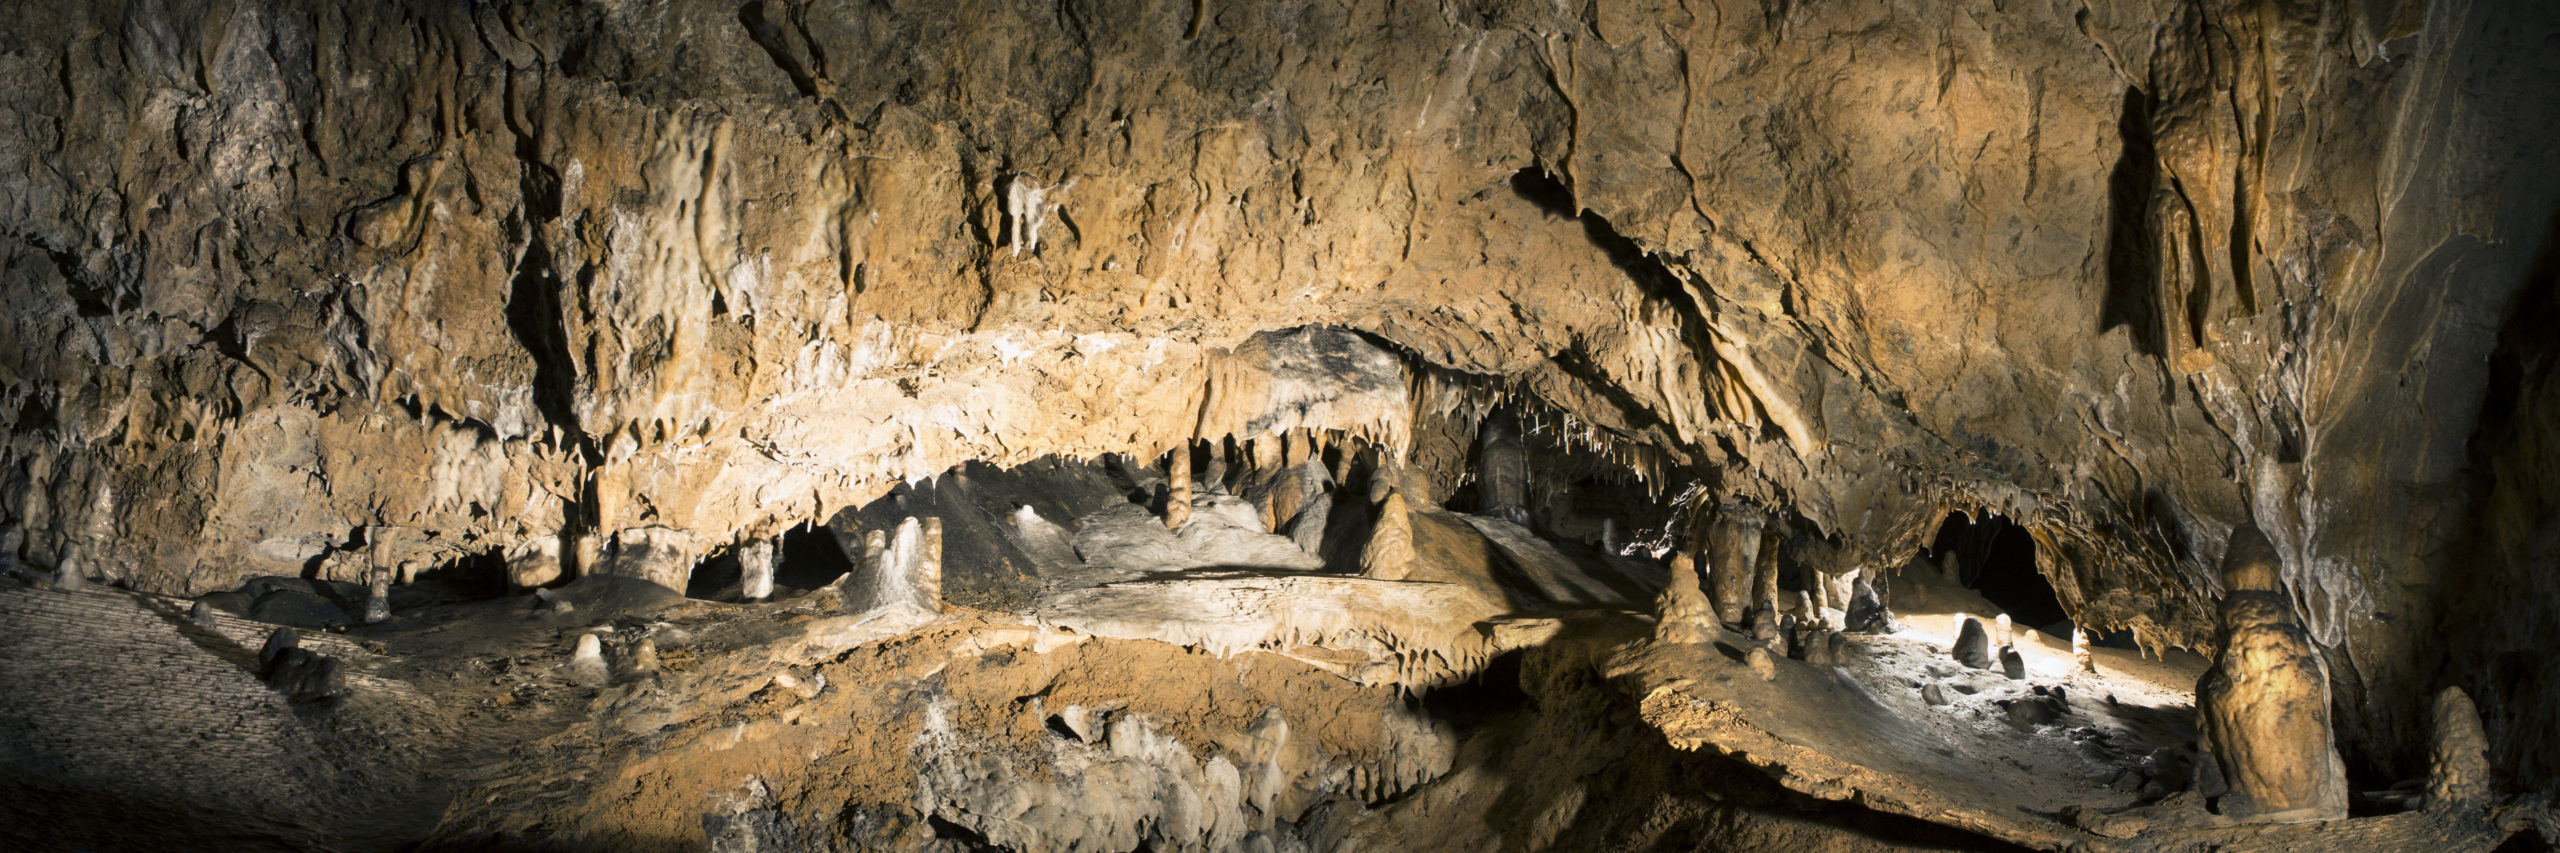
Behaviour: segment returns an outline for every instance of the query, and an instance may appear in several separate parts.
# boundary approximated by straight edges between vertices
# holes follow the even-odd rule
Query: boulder
[[[1974,669],[1990,669],[1994,663],[1984,627],[1980,621],[1966,615],[1961,621],[1958,635],[1951,650],[1951,655],[1960,663]]]

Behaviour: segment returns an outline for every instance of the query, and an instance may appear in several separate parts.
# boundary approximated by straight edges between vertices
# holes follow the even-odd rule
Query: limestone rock
[[[1754,646],[1745,653],[1745,661],[1750,670],[1763,681],[1775,680],[1776,672],[1775,656],[1767,646]]]
[[[508,582],[512,588],[521,590],[544,587],[560,581],[567,576],[567,569],[561,557],[561,543],[558,537],[543,535],[509,550],[507,556]]]
[[[87,582],[86,569],[82,563],[77,545],[66,545],[58,557],[51,580],[54,588],[63,591],[78,591],[85,588]]]
[[[1376,519],[1369,540],[1360,554],[1360,565],[1365,576],[1385,580],[1401,580],[1409,574],[1415,558],[1412,521],[1403,493],[1390,493],[1379,506]]]
[[[1862,575],[1853,580],[1852,592],[1845,613],[1844,630],[1853,633],[1892,633],[1900,628],[1867,576]]]
[[[1940,682],[1930,681],[1922,686],[1921,691],[1924,702],[1932,706],[1942,706],[1950,703]]]
[[[342,664],[334,658],[314,653],[300,647],[298,633],[291,627],[281,627],[272,632],[259,653],[261,679],[294,701],[324,701],[342,695],[346,688]]]
[[[2022,655],[2014,646],[2002,646],[1998,656],[2001,670],[2009,680],[2025,680],[2028,674]]]
[[[654,638],[643,637],[630,645],[629,650],[621,662],[622,675],[625,679],[640,680],[655,678],[660,673],[660,662]]]
[[[2435,705],[2435,730],[2431,745],[2425,804],[2428,809],[2456,808],[2481,801],[2493,793],[2493,781],[2487,755],[2489,747],[2477,710],[2467,694],[2458,687],[2448,687],[2438,693]]]
[[[2213,668],[2199,681],[2197,696],[2202,731],[2231,791],[2223,799],[2222,813],[2249,820],[2284,822],[2344,818],[2348,797],[2343,764],[2336,750],[2331,728],[2327,669],[2310,638],[2295,619],[2290,600],[2278,586],[2281,562],[2271,543],[2255,527],[2243,525],[2231,534],[2224,557],[2223,648]]]
[[[366,624],[378,624],[388,621],[391,616],[390,594],[394,570],[386,566],[374,568],[367,589],[362,620]]]
[[[1340,324],[1422,362],[1499,382],[1507,401],[1698,475],[1719,506],[1751,501],[1841,542],[1845,565],[1885,565],[1951,505],[2008,505],[2030,518],[2075,618],[2131,629],[2145,647],[2216,645],[2213,533],[2258,516],[2292,555],[2303,630],[2340,654],[2340,736],[2372,757],[2415,754],[2427,737],[2428,684],[2474,684],[2527,768],[2560,768],[2560,712],[2548,681],[2501,678],[2498,654],[2552,633],[2551,426],[2543,265],[2560,170],[2540,168],[2559,119],[2547,46],[2560,18],[2548,3],[2330,4],[2297,15],[2228,4],[1954,4],[1933,16],[1885,2],[1713,17],[1676,4],[1352,4],[1270,16],[1235,7],[786,3],[101,3],[21,3],[5,69],[0,198],[0,502],[38,564],[75,539],[94,578],[182,595],[299,571],[350,526],[396,522],[489,548],[575,531],[566,574],[596,574],[616,532],[661,523],[718,544],[772,518],[812,518],[963,463],[1155,449],[1183,439],[1359,424],[1363,442],[1413,451],[1415,400],[1336,339],[1249,344],[1260,333]],[[2371,618],[2471,614],[2484,630],[2439,638]],[[1709,547],[1708,580],[1760,567]],[[1267,371],[1275,346],[1303,347],[1309,367]],[[1711,595],[1737,625],[1751,595]]]
[[[567,669],[572,679],[580,684],[592,687],[604,685],[610,678],[610,669],[603,655],[601,638],[595,633],[581,633],[575,643]]]
[[[1167,469],[1167,483],[1164,510],[1165,527],[1178,530],[1188,521],[1192,512],[1193,494],[1191,448],[1187,441],[1168,454]]]
[[[1969,616],[1962,616],[1960,624],[1959,633],[1951,649],[1951,656],[1965,666],[1975,669],[1989,669],[1995,664],[1991,654],[1987,635],[1981,622]]]
[[[1657,600],[1658,621],[1655,630],[1655,640],[1665,643],[1705,643],[1713,641],[1718,632],[1713,608],[1700,584],[1693,560],[1685,553],[1675,555],[1671,562],[1671,580]]]
[[[775,550],[773,542],[768,539],[756,539],[738,546],[737,555],[741,572],[741,600],[751,602],[760,601],[771,596],[773,591],[775,566]]]
[[[285,653],[299,647],[299,634],[292,627],[278,627],[272,631],[264,642],[258,654],[261,668],[260,675],[261,679],[270,678],[274,674],[276,665]]]

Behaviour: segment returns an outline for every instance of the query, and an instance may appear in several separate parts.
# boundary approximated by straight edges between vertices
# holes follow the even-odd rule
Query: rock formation
[[[387,621],[391,616],[391,588],[395,570],[389,567],[377,566],[371,570],[363,606],[362,621],[366,624],[377,624]]]
[[[1292,514],[1277,491],[1256,498],[1299,549],[1347,573],[1375,501],[1399,492],[1423,552],[1463,501],[1571,543],[1600,529],[1693,552],[1720,622],[1739,627],[1789,577],[1899,566],[1950,510],[2017,519],[2068,618],[2147,648],[2223,649],[2231,600],[2278,589],[2338,711],[2326,724],[2359,769],[2409,779],[2428,765],[2435,689],[2456,684],[2478,699],[2498,772],[2536,790],[2560,781],[2560,684],[2535,665],[2560,630],[2555,262],[2560,8],[2536,2],[2095,3],[1863,0],[1737,8],[1672,3],[930,4],[803,0],[534,3],[106,0],[17,4],[0,33],[0,517],[7,563],[147,595],[220,595],[264,578],[371,583],[551,588],[602,578],[680,591],[719,548],[835,519],[962,467],[1174,451],[1161,524],[1202,527],[1218,490],[1260,475],[1261,442],[1327,444],[1346,498]],[[948,601],[993,613],[1047,587],[1036,556],[959,511],[912,508],[949,524]],[[2218,574],[2226,531],[2255,522],[2282,565],[2272,584]],[[883,541],[863,556],[861,577],[918,584]],[[270,617],[347,603],[268,589]],[[1228,470],[1195,491],[1189,451],[1203,441]],[[1849,628],[1891,626],[1850,596]],[[1838,601],[1815,579],[1807,619]]]
[[[1670,581],[1658,599],[1656,609],[1658,619],[1655,630],[1655,640],[1665,643],[1705,643],[1713,641],[1719,632],[1716,613],[1703,589],[1692,559],[1684,553],[1675,555],[1672,560]]]
[[[572,678],[583,685],[592,687],[604,685],[610,678],[610,668],[604,657],[601,638],[595,633],[581,633],[577,636],[567,668]]]
[[[1168,454],[1166,469],[1167,482],[1164,509],[1164,520],[1166,527],[1178,530],[1186,524],[1193,511],[1193,490],[1191,448],[1187,442]]]
[[[1950,649],[1950,655],[1965,666],[1975,669],[1989,669],[1995,664],[1987,634],[1980,621],[1969,616],[1959,615],[1959,632]]]
[[[1741,626],[1752,608],[1766,600],[1766,596],[1758,594],[1759,556],[1762,528],[1756,515],[1745,513],[1733,513],[1719,516],[1707,527],[1707,563],[1710,567],[1710,589],[1721,617],[1727,624]]]
[[[1845,613],[1843,630],[1855,633],[1889,633],[1899,629],[1890,611],[1867,578],[1862,576],[1855,579]]]
[[[2493,786],[2487,752],[2489,748],[2476,708],[2466,693],[2457,687],[2448,687],[2439,692],[2435,705],[2435,730],[2430,749],[2430,763],[2424,805],[2430,809],[2444,809],[2476,804],[2492,794]]]
[[[1360,553],[1359,564],[1365,576],[1383,580],[1402,580],[1410,571],[1415,558],[1413,520],[1403,493],[1395,492],[1387,495],[1378,505],[1375,522],[1368,539]]]
[[[2196,695],[2203,739],[2231,793],[2222,798],[2223,814],[2272,823],[2344,818],[2348,804],[2345,772],[2330,726],[2329,674],[2307,631],[2295,620],[2291,598],[2281,589],[2281,560],[2271,543],[2256,528],[2244,525],[2233,532],[2223,559],[2222,651],[2213,669],[2199,682]]]
[[[741,573],[741,601],[759,601],[769,597],[773,594],[775,563],[775,550],[773,542],[767,539],[756,539],[739,545],[736,554]]]

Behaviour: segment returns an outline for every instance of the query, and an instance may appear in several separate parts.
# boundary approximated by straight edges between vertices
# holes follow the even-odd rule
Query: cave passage
[[[1948,514],[1930,543],[1929,554],[1940,557],[1953,553],[1963,584],[2009,614],[2016,622],[2068,638],[2071,632],[2070,620],[2051,584],[2037,568],[2037,550],[2032,534],[2003,515],[1987,514],[1977,523],[1961,512]]]

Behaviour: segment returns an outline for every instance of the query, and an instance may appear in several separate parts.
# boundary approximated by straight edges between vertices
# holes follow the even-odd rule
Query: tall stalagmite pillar
[[[770,596],[774,585],[775,559],[775,549],[772,540],[760,538],[741,545],[738,554],[741,570],[741,599],[745,601],[760,601]]]
[[[1728,625],[1742,625],[1751,607],[1767,598],[1754,596],[1754,581],[1757,575],[1762,523],[1755,513],[1725,513],[1710,523],[1707,536],[1708,589],[1714,601],[1718,617]]]
[[[2348,799],[2343,763],[2334,745],[2326,664],[2295,616],[2280,581],[2280,557],[2260,530],[2245,524],[2231,534],[2221,568],[2227,591],[2221,606],[2222,652],[2214,667],[2200,680],[2197,693],[2202,739],[2230,789],[2220,805],[2221,813],[2246,820],[2289,822],[2346,818]]]
[[[1191,447],[1187,440],[1178,444],[1169,456],[1167,466],[1167,499],[1164,518],[1167,528],[1178,530],[1187,522],[1191,512],[1193,495],[1192,478]]]
[[[943,563],[943,520],[937,516],[923,519],[923,535],[914,570],[914,584],[921,605],[929,612],[940,612],[944,607],[942,575]]]

